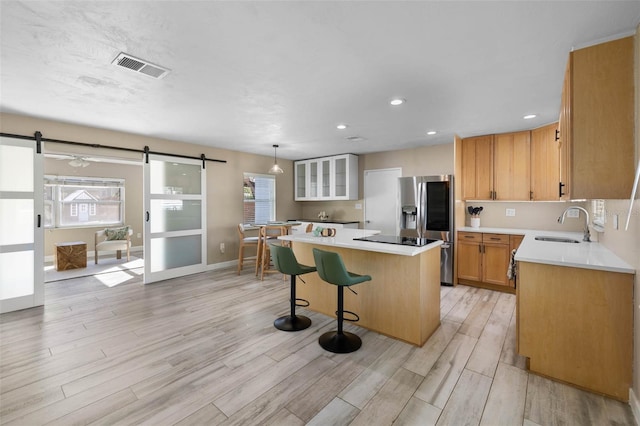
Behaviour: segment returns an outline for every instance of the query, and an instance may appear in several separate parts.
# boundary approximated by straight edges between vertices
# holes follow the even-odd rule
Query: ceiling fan
[[[89,166],[91,162],[99,162],[100,159],[85,156],[66,154],[46,153],[45,157],[54,159],[59,160],[68,160],[68,164],[73,167],[81,167],[83,168]]]

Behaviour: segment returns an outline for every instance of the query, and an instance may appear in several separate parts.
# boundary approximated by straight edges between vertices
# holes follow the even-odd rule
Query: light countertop
[[[379,234],[381,231],[358,229],[353,229],[346,228],[337,230],[335,237],[316,237],[311,233],[288,235],[278,237],[278,239],[295,242],[300,242],[335,247],[339,247],[360,250],[407,256],[414,256],[439,246],[444,242],[439,240],[422,247],[407,246],[394,244],[389,244],[364,241],[355,241],[354,238],[359,238]]]
[[[582,242],[583,236],[582,232],[564,232],[523,229],[495,228],[477,228],[466,227],[457,229],[460,231],[471,232],[494,233],[517,235],[526,235],[516,253],[515,260],[528,262],[606,271],[635,274],[635,268],[625,262],[604,246],[597,242]],[[536,236],[547,236],[573,238],[581,243],[565,243],[534,240]]]

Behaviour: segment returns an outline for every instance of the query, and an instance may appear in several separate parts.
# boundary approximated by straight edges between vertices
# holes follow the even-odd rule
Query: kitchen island
[[[280,236],[281,240],[290,241],[298,262],[308,265],[315,265],[312,248],[336,252],[342,256],[345,265],[350,272],[370,275],[373,280],[351,287],[358,295],[345,290],[344,309],[356,313],[360,319],[357,325],[418,346],[423,345],[440,324],[440,240],[421,247],[360,241],[353,239],[377,234],[376,230],[338,229],[335,237],[315,237],[311,234]],[[297,285],[297,296],[310,302],[308,309],[334,317],[337,305],[337,287],[322,281],[316,272],[304,276],[304,282]]]

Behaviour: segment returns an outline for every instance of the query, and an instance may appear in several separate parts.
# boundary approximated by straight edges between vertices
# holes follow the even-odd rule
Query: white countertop
[[[355,241],[354,238],[364,237],[379,234],[381,231],[370,230],[342,228],[344,229],[336,229],[336,237],[316,237],[311,233],[292,235],[279,236],[278,239],[295,242],[301,242],[326,246],[337,247],[368,251],[407,256],[414,256],[423,252],[442,245],[443,242],[439,240],[422,247],[407,246],[394,244],[378,243],[366,241]]]
[[[460,231],[520,235],[525,235],[514,260],[562,266],[635,274],[635,268],[625,262],[608,249],[598,242],[582,242],[583,236],[582,232],[568,232],[546,231],[526,229],[490,228],[482,227],[478,228],[465,227],[457,229]],[[550,236],[571,238],[580,241],[580,243],[565,243],[534,240],[536,236]]]

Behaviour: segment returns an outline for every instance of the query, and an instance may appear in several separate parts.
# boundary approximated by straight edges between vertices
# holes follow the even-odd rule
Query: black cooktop
[[[354,240],[393,244],[411,246],[421,247],[434,242],[438,240],[432,239],[412,237],[407,237],[387,235],[373,235],[366,237],[354,238]]]

